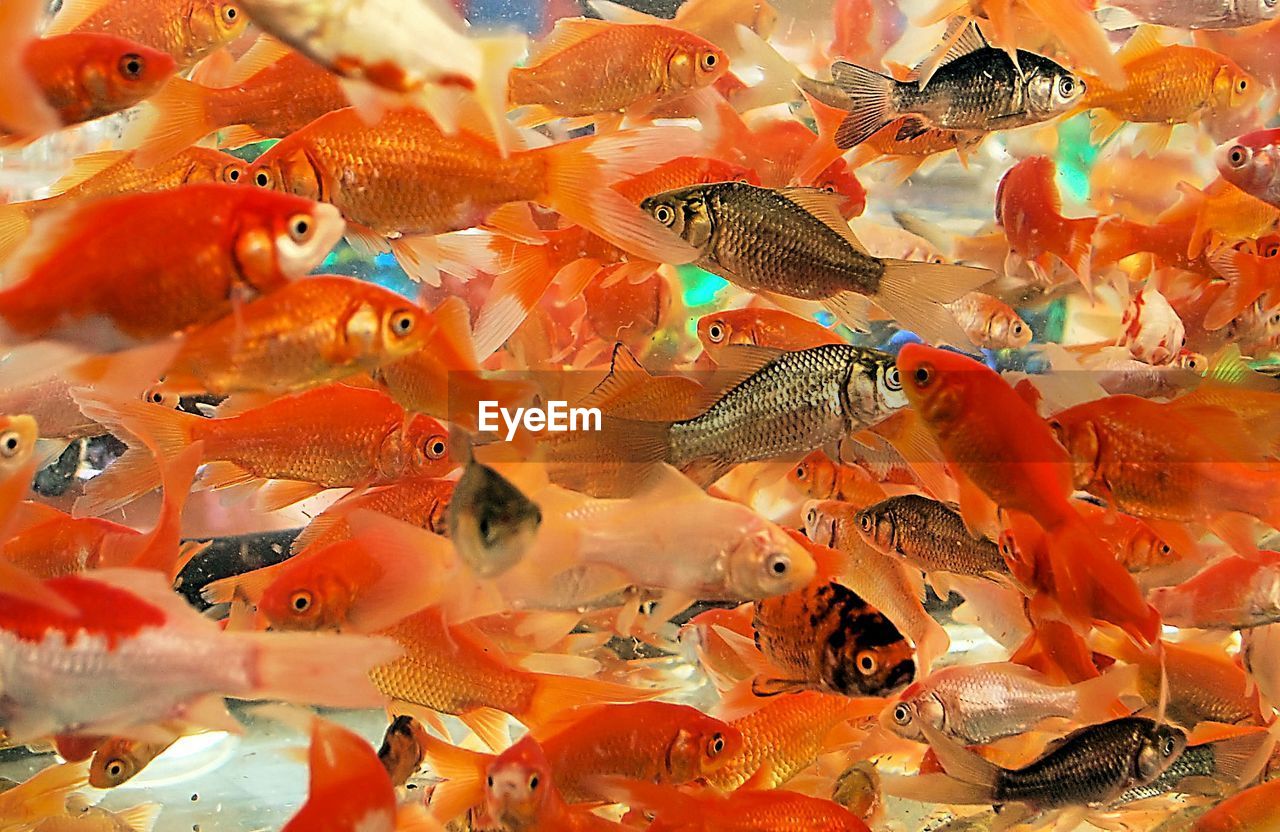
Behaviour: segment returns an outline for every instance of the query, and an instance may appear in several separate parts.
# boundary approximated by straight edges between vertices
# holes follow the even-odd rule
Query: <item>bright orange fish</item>
[[[374,511],[443,535],[447,534],[447,511],[456,484],[454,480],[418,477],[411,477],[366,490],[348,494],[313,519],[291,544],[291,552],[297,554],[308,548],[328,545],[349,538],[352,533],[348,520],[354,512],[363,510]]]
[[[149,437],[162,457],[172,458],[193,442],[203,442],[203,457],[206,464],[203,484],[215,488],[262,479],[284,480],[270,497],[264,494],[264,505],[282,507],[331,487],[347,487],[395,481],[404,476],[440,476],[452,468],[446,430],[437,420],[425,415],[410,416],[382,391],[335,384],[280,398],[235,415],[210,419],[144,402],[84,400],[103,423],[132,437]],[[97,514],[126,503],[155,486],[155,469],[146,448],[134,446],[95,481],[99,484],[87,491],[79,513]]]
[[[817,500],[840,500],[859,506],[866,506],[884,499],[887,495],[879,480],[863,466],[834,462],[820,449],[811,453],[788,472],[788,480],[808,497]]]
[[[308,754],[309,780],[307,800],[283,827],[281,832],[350,832],[354,830],[391,830],[395,827],[397,798],[389,777],[372,746],[359,735],[334,723],[315,717],[312,722],[310,750]]]
[[[1033,408],[997,374],[966,356],[920,345],[906,345],[897,359],[908,399],[942,449],[960,488],[961,507],[971,528],[983,528],[977,518],[991,518],[991,502],[1008,512],[1017,512],[1033,518],[1049,537],[1047,563],[1054,582],[1055,597],[1070,617],[1081,624],[1093,619],[1112,622],[1134,637],[1149,643],[1158,636],[1159,616],[1147,603],[1129,573],[1121,566],[1071,506],[1072,472],[1071,459]]]
[[[1063,216],[1061,199],[1054,180],[1056,168],[1054,162],[1046,156],[1035,156],[1019,162],[1001,180],[996,192],[996,221],[1004,231],[1009,244],[1010,258],[1006,265],[1006,273],[1015,273],[1020,261],[1028,264],[1039,281],[1051,285],[1052,259],[1056,258],[1072,272],[1087,289],[1090,285],[1089,255],[1092,237],[1098,222],[1096,218],[1069,219]]]
[[[1191,832],[1264,832],[1280,827],[1280,780],[1272,780],[1240,792],[1224,800],[1197,820],[1191,828]]]
[[[694,796],[670,787],[646,782],[611,779],[603,787],[611,799],[654,813],[657,819],[648,827],[649,832],[751,832],[764,828],[777,832],[871,832],[866,824],[846,809],[830,800],[811,797],[793,791],[740,789],[725,795],[708,790]]]
[[[576,140],[503,156],[490,140],[465,128],[454,134],[443,133],[430,116],[419,110],[390,111],[370,127],[352,107],[324,115],[269,149],[250,168],[250,180],[258,186],[320,199],[336,205],[351,224],[348,234],[373,251],[391,250],[410,274],[433,283],[434,241],[422,237],[481,225],[493,211],[508,203],[532,201],[549,207],[623,248],[658,262],[688,263],[694,252],[608,186],[621,178],[619,166],[652,164],[670,157],[674,148],[688,146],[692,132],[659,128]]]
[[[77,201],[129,193],[172,189],[187,183],[212,182],[237,183],[248,168],[246,163],[230,155],[208,148],[193,147],[157,166],[144,168],[138,165],[135,155],[128,151],[102,151],[77,157],[73,162],[71,170],[51,186],[49,198],[0,205],[0,261],[4,260],[26,235],[35,217],[48,210],[62,208]]]
[[[126,0],[66,0],[45,33],[45,37],[75,32],[102,32],[127,38],[169,54],[177,63],[179,69],[186,69],[217,48],[229,43],[245,31],[249,21],[238,5],[230,0],[158,0],[141,4]]]
[[[548,39],[535,48],[532,59],[524,66],[512,69],[508,80],[510,105],[530,108],[520,122],[533,125],[561,117],[580,117],[636,111],[644,113],[663,103],[711,85],[730,68],[727,54],[701,37],[672,26],[653,24],[623,24],[585,18],[565,18],[558,21]],[[595,83],[580,83],[598,68],[601,55],[608,55],[618,69],[596,77]]]
[[[0,292],[0,314],[8,340],[58,338],[106,350],[165,337],[192,326],[212,322],[231,312],[236,301],[279,288],[288,280],[308,273],[339,239],[343,222],[333,208],[298,197],[221,184],[192,184],[168,191],[125,195],[92,201],[57,219],[57,226],[32,234],[7,265],[8,286]],[[164,239],[164,246],[139,244],[152,236]]]
[[[422,349],[430,333],[428,314],[403,296],[366,281],[340,276],[315,276],[294,282],[242,306],[223,319],[189,333],[167,369],[160,390],[185,394],[206,392],[221,395],[242,392],[290,392],[374,370]]]
[[[1032,336],[1031,329],[1012,307],[995,297],[979,292],[970,292],[948,306],[974,345],[984,349],[1018,349],[1030,343]]]
[[[748,308],[718,312],[700,318],[697,323],[697,334],[704,348],[714,361],[728,345],[748,344],[791,351],[802,350],[826,344],[847,343],[829,329],[813,321],[782,310],[760,307]]]
[[[220,146],[236,147],[269,138],[282,138],[300,129],[314,119],[349,104],[338,77],[275,40],[263,36],[232,66],[221,73],[203,72],[198,80],[173,79],[147,101],[148,111],[137,129],[138,157],[143,165],[155,163],[178,153],[216,131]]]
[[[495,823],[506,829],[517,829],[528,832],[620,832],[628,828],[595,814],[589,806],[569,806],[552,779],[551,763],[533,736],[526,736],[492,760],[485,773],[485,794],[481,822],[487,825]]]

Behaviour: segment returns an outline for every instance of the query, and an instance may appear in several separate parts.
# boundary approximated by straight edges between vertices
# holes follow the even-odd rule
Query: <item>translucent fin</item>
[[[831,68],[834,81],[851,99],[851,112],[836,132],[835,141],[838,148],[847,149],[861,144],[890,122],[896,114],[892,109],[890,100],[896,81],[888,76],[839,60]]]

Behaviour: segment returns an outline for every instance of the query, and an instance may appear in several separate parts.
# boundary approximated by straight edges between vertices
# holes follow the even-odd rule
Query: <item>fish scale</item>
[[[959,513],[942,503],[917,494],[911,494],[888,499],[864,509],[859,515],[859,528],[864,538],[882,551],[896,553],[925,571],[944,571],[963,575],[1008,574],[1008,567],[995,542],[985,538],[976,539],[969,534]],[[866,531],[867,523],[871,523],[871,532]]]

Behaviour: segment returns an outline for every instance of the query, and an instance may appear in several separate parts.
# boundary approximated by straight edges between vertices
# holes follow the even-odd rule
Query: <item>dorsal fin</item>
[[[870,254],[853,232],[848,223],[841,214],[837,195],[821,189],[804,187],[788,187],[778,189],[778,193],[805,210],[845,239],[856,250],[865,255]]]
[[[654,23],[661,24],[670,22],[610,0],[588,0],[587,5],[605,21],[621,23]]]
[[[228,87],[241,84],[260,72],[276,63],[293,52],[289,46],[267,35],[262,35],[230,68],[228,73],[217,81],[217,86]]]
[[[919,88],[923,89],[940,68],[964,56],[988,47],[988,43],[978,27],[970,18],[957,17],[949,25],[942,42],[932,54],[915,69]]]
[[[620,342],[615,344],[609,374],[579,403],[585,407],[601,407],[631,392],[637,385],[641,385],[652,379],[652,374],[648,372],[625,345]]]
[[[49,196],[56,196],[64,193],[130,156],[130,151],[109,150],[85,154],[75,158],[70,169],[49,188]]]
[[[1159,27],[1152,25],[1141,25],[1117,53],[1116,57],[1122,65],[1126,65],[1148,55],[1153,54],[1163,49],[1165,45],[1161,39]]]
[[[723,348],[718,359],[718,368],[706,386],[697,403],[696,412],[702,413],[717,402],[728,392],[772,361],[783,355],[785,351],[774,348],[748,344],[735,344]]]
[[[560,53],[612,27],[629,24],[584,18],[562,18],[556,22],[552,31],[545,40],[534,46],[525,67],[531,69]]]
[[[60,10],[44,33],[43,37],[50,37],[70,33],[113,0],[64,0]]]

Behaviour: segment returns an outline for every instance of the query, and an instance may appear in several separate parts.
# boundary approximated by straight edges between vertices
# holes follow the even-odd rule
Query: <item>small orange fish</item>
[[[309,755],[309,783],[307,800],[283,827],[281,832],[338,832],[342,830],[393,830],[396,822],[396,794],[389,777],[372,746],[357,734],[332,722],[315,717],[312,722]]]
[[[237,183],[247,169],[247,163],[214,149],[193,147],[157,166],[144,168],[138,165],[134,153],[126,151],[102,151],[77,157],[68,173],[51,186],[49,198],[0,205],[0,261],[6,258],[28,232],[34,219],[45,211],[62,208],[77,201],[129,193],[172,189],[188,183],[210,182]]]
[[[1203,322],[1204,329],[1212,331],[1226,327],[1252,304],[1265,294],[1270,300],[1280,285],[1280,258],[1273,253],[1269,256],[1231,248],[1225,248],[1211,256],[1210,261],[1216,271],[1227,283],[1226,288],[1209,307]]]
[[[1090,285],[1090,245],[1098,220],[1094,218],[1068,219],[1061,214],[1062,203],[1055,181],[1055,163],[1047,156],[1035,156],[1019,162],[1002,179],[996,193],[996,221],[1005,233],[1010,248],[1010,261],[1006,263],[1006,274],[1016,273],[1019,261],[1028,263],[1037,280],[1052,285],[1052,258],[1056,258],[1072,272],[1087,289]]]
[[[8,287],[0,291],[0,316],[9,339],[60,338],[106,350],[164,337],[194,325],[212,322],[231,312],[235,301],[277,288],[311,270],[339,239],[343,224],[335,209],[302,198],[221,184],[192,184],[168,191],[124,195],[92,201],[57,219],[57,226],[32,234],[7,264]],[[165,246],[140,245],[150,234],[164,237]]]
[[[1028,345],[1033,337],[1031,329],[1012,307],[995,297],[979,292],[970,292],[951,304],[949,308],[974,345],[984,349],[1017,349]]]
[[[447,535],[447,511],[457,481],[437,478],[411,477],[373,488],[348,494],[314,518],[292,543],[290,552],[297,554],[309,548],[329,545],[351,537],[352,533],[348,519],[354,512],[364,510],[377,512],[431,531],[440,535]]]
[[[144,742],[126,737],[114,737],[105,741],[96,749],[90,762],[89,785],[101,789],[113,788],[130,780],[146,767],[149,763],[171,746],[173,742]]]
[[[374,370],[422,349],[430,333],[427,313],[402,296],[369,282],[342,276],[315,276],[294,282],[242,306],[223,319],[189,333],[164,374],[161,391],[185,394],[205,392],[222,395],[240,392],[290,392]]]
[[[1224,800],[1208,812],[1197,819],[1190,832],[1261,832],[1277,828],[1280,823],[1280,780],[1273,780],[1244,790]]]
[[[673,99],[711,85],[729,69],[729,58],[721,49],[694,34],[672,26],[656,24],[623,24],[584,18],[562,18],[525,66],[513,68],[508,78],[510,105],[530,108],[521,123],[536,124],[560,117],[579,117],[635,111],[646,112]],[[608,55],[617,67],[596,78],[597,83],[579,83],[599,66],[601,55]]]
[[[178,69],[187,69],[209,53],[239,37],[246,29],[249,21],[238,5],[230,0],[161,0],[140,4],[125,0],[66,0],[45,33],[45,37],[75,32],[102,32],[130,39],[169,54],[177,63]]]
[[[829,329],[815,322],[782,310],[759,307],[749,307],[744,309],[728,310],[701,317],[697,323],[698,337],[707,353],[715,360],[724,347],[737,344],[748,344],[790,351],[807,349],[825,344],[840,344],[846,342]]]
[[[531,201],[556,209],[567,218],[631,252],[657,262],[688,263],[694,252],[608,186],[621,178],[618,166],[655,163],[672,155],[673,147],[687,147],[692,133],[675,128],[655,128],[570,141],[535,150],[514,151],[504,157],[492,141],[463,127],[458,133],[444,134],[429,115],[419,110],[392,110],[370,127],[352,107],[324,115],[269,149],[250,167],[250,181],[261,187],[322,199],[338,207],[351,225],[348,233],[372,251],[391,250],[411,275],[435,283],[435,273],[424,262],[436,258],[433,241],[422,237],[480,225],[496,209],[509,203]]]
[[[595,814],[590,807],[568,805],[552,778],[551,764],[534,737],[527,735],[491,761],[485,773],[485,794],[481,822],[486,824],[496,823],[506,829],[518,829],[527,832],[620,832],[628,828]]]
[[[887,494],[876,477],[862,466],[834,462],[820,449],[811,453],[788,472],[788,480],[799,488],[807,497],[818,500],[839,500],[858,506],[869,505],[885,498]]]
[[[871,832],[866,824],[846,809],[830,800],[817,798],[786,790],[739,789],[724,796],[710,789],[694,796],[670,787],[639,781],[625,781],[609,778],[602,787],[611,800],[627,803],[634,809],[641,808],[656,815],[656,820],[647,828],[652,832],[751,832],[764,828],[777,832]]]
[[[440,476],[452,468],[446,430],[438,421],[425,415],[410,416],[382,391],[339,384],[334,384],[281,398],[234,415],[210,419],[144,402],[86,400],[86,405],[103,423],[130,436],[151,437],[161,456],[170,459],[195,442],[203,443],[206,487],[224,487],[257,479],[285,480],[277,494],[264,502],[282,507],[331,487],[346,487],[394,481],[404,476]],[[133,447],[96,480],[98,485],[86,491],[82,512],[96,514],[126,503],[154,487],[154,467],[145,448]]]
[[[153,164],[178,153],[216,131],[220,146],[236,147],[269,138],[284,138],[322,115],[349,105],[339,78],[275,40],[263,36],[232,66],[220,74],[204,73],[199,80],[173,79],[148,100],[142,122],[130,137],[139,141],[137,155],[142,165]]]

